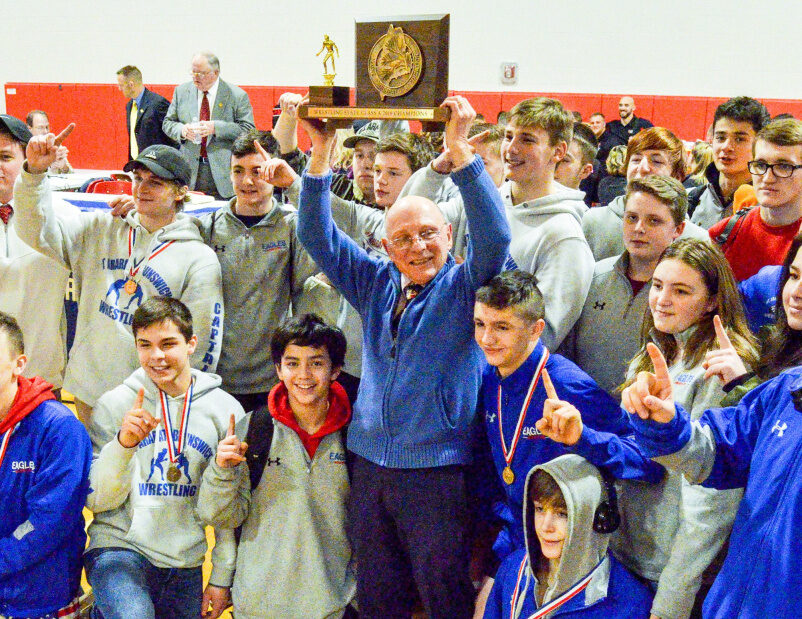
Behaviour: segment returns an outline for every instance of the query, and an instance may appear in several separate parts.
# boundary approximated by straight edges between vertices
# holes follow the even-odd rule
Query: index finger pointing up
[[[144,399],[144,388],[140,387],[136,397],[132,409],[141,409],[143,405]]]
[[[226,435],[227,437],[232,436],[235,434],[235,415],[232,413],[230,416],[230,418],[228,430]]]
[[[559,400],[559,398],[555,388],[548,372],[544,366],[542,372],[542,376],[544,387],[546,391],[548,399]]]
[[[56,146],[60,146],[63,142],[72,132],[76,127],[75,123],[71,123],[66,127],[55,137],[54,144]]]
[[[670,383],[670,378],[667,363],[664,356],[658,347],[654,343],[650,342],[647,345],[647,352],[654,366],[656,379],[661,384]]]
[[[259,140],[254,140],[254,145],[259,153],[264,159],[266,161],[267,161],[272,158],[271,157],[263,147],[258,141]]]
[[[719,348],[724,349],[730,349],[734,348],[724,328],[719,315],[718,314],[713,317],[713,322]]]

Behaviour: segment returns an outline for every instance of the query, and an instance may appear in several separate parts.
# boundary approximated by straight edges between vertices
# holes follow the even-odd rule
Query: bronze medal
[[[508,485],[512,485],[515,479],[515,475],[513,471],[509,465],[503,469],[502,476],[504,482]],[[169,479],[169,474],[168,477]]]
[[[171,465],[168,469],[166,477],[168,481],[172,482],[176,482],[181,478],[181,474],[179,470],[175,465]]]
[[[136,293],[138,289],[138,284],[134,280],[130,279],[125,282],[124,289],[127,294],[132,295]]]

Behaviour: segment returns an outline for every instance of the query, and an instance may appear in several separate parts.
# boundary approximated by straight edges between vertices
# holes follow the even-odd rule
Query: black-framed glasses
[[[802,165],[798,165],[787,163],[776,163],[770,164],[763,161],[748,161],[748,168],[750,173],[760,176],[764,175],[770,168],[774,176],[778,178],[786,178],[791,177],[795,170],[802,168]]]
[[[417,235],[410,236],[404,235],[388,241],[388,243],[400,251],[407,251],[412,247],[415,241],[419,239],[424,245],[429,243],[438,237],[444,229],[446,227],[444,226],[438,229],[432,229],[426,230]]]

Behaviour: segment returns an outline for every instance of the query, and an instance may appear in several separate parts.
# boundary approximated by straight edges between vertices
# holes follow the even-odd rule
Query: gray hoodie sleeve
[[[364,224],[371,216],[366,213],[362,213],[360,207],[374,211],[377,216],[383,220],[383,213],[376,209],[347,200],[341,198],[331,192],[330,197],[332,218],[339,229],[351,238],[361,244],[364,233]],[[288,200],[297,208],[299,204],[301,185],[301,179],[299,176],[287,190],[285,194]]]
[[[212,567],[209,584],[220,587],[231,587],[233,581],[236,564],[236,554],[237,552],[236,541],[233,529],[226,529],[214,528],[215,540],[215,545],[211,552]]]
[[[449,175],[442,175],[432,169],[430,164],[414,172],[402,189],[399,198],[406,196],[418,196],[427,198],[435,202],[447,221],[457,228],[466,217],[462,197],[457,186],[451,180]],[[448,182],[454,190],[447,190],[448,199],[444,201],[437,201],[444,195],[444,187]]]
[[[113,412],[107,405],[109,393],[97,402],[90,421],[89,432],[93,449],[93,459],[90,470],[90,491],[87,498],[86,507],[96,513],[119,508],[127,499],[130,491],[135,465],[134,456],[138,447],[124,448],[116,438],[121,424],[121,416]]]
[[[197,261],[188,274],[180,299],[188,308],[192,315],[194,330],[198,338],[197,346],[191,357],[191,366],[204,372],[215,373],[222,343],[224,310],[221,268],[214,251],[202,244],[206,259]]]
[[[536,264],[517,265],[536,275],[544,300],[546,325],[542,335],[543,342],[551,350],[556,350],[579,318],[591,285],[595,263],[589,247],[584,238],[564,238],[553,244],[549,244],[542,253],[543,258]]]
[[[430,164],[418,170],[407,180],[399,195],[399,198],[410,195],[424,197],[436,201],[441,192],[443,186],[450,176],[441,174],[433,170]]]
[[[247,517],[250,506],[250,483],[247,464],[241,464],[235,467],[226,469],[221,467],[213,460],[204,472],[199,491],[196,510],[200,519],[207,524],[216,528],[235,528],[241,525]]]
[[[743,493],[743,489],[717,490],[689,484],[683,477],[681,488],[681,498],[682,514],[668,561],[660,576],[651,612],[663,619],[687,619],[690,615],[703,573],[713,561],[728,537]],[[704,410],[719,406],[724,395],[717,377],[704,381],[704,371],[700,368],[681,373],[686,377],[695,374],[685,388],[679,387],[675,396],[690,414],[692,419],[698,419]]]
[[[66,266],[72,268],[70,257],[71,251],[80,251],[81,239],[90,216],[81,212],[68,219],[57,216],[53,207],[53,197],[49,182],[45,174],[30,174],[23,169],[16,180],[14,188],[15,228],[19,237],[32,248]]]

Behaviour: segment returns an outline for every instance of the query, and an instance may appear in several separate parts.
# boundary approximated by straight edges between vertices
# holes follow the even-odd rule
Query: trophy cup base
[[[309,86],[309,98],[311,106],[336,107],[348,106],[350,102],[350,88],[343,86],[334,86],[327,85],[323,86]]]

